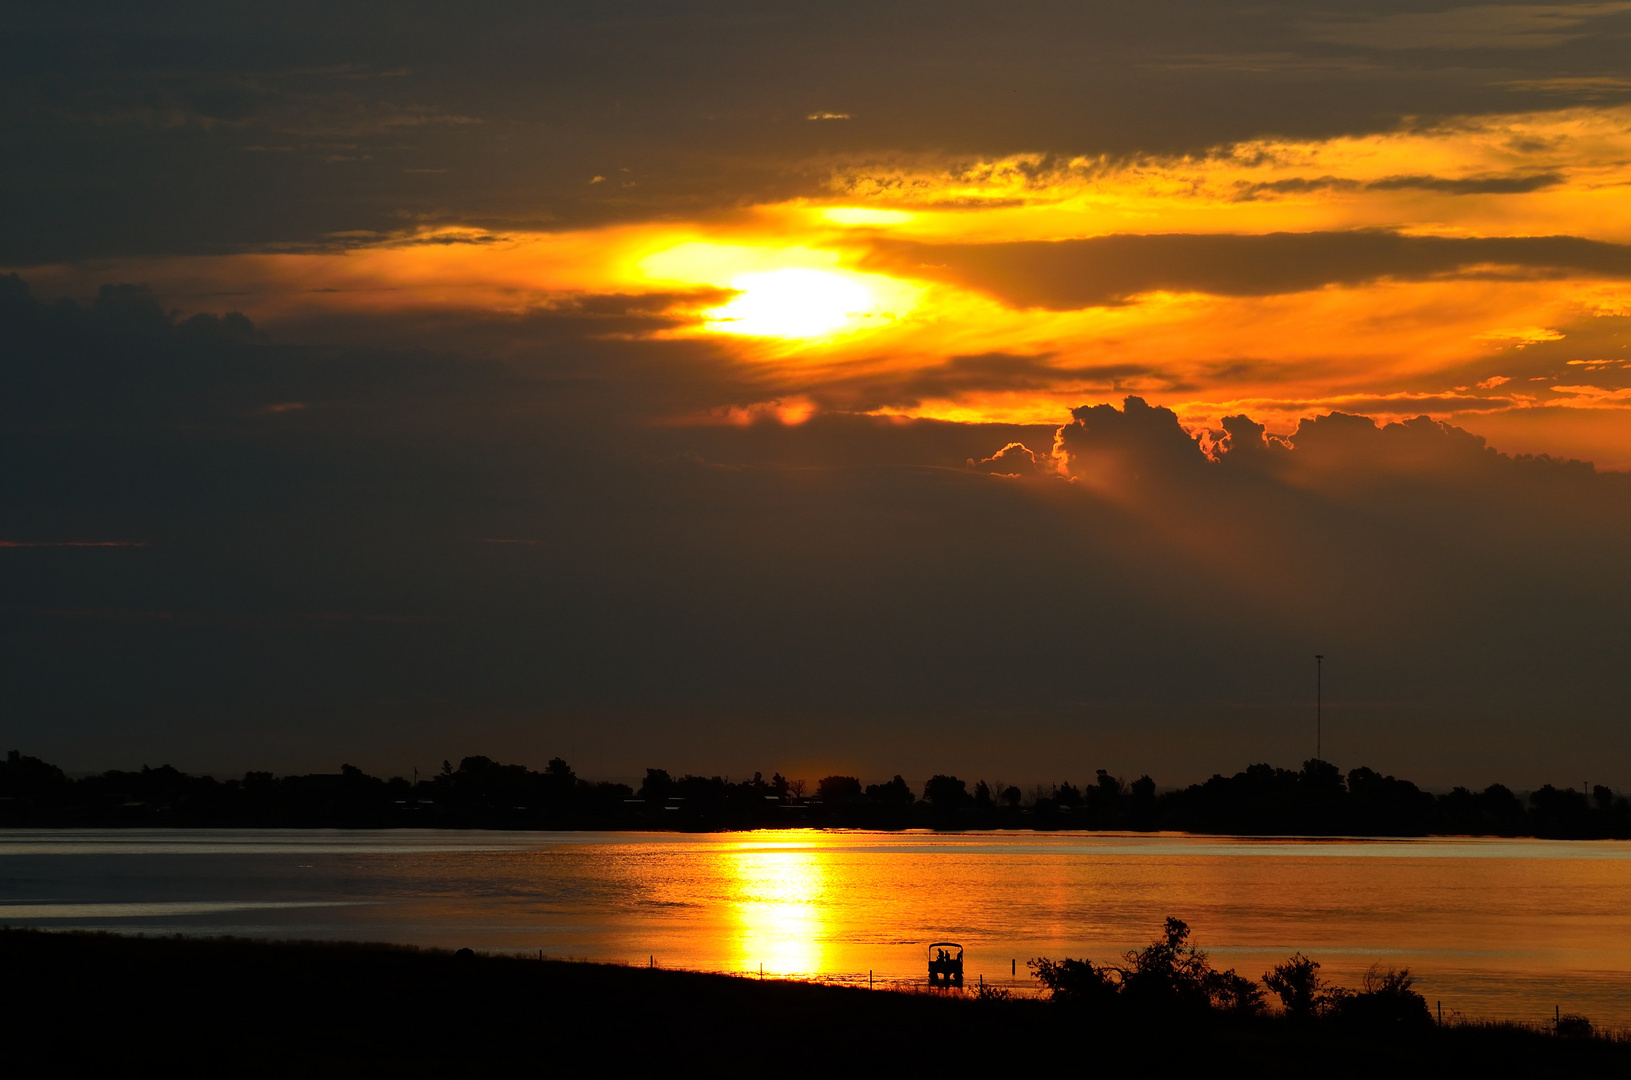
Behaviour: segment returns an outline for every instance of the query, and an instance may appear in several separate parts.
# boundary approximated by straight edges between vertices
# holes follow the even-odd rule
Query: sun
[[[872,275],[803,268],[788,268],[740,275],[729,283],[738,294],[723,306],[703,312],[707,330],[726,334],[787,339],[810,339],[879,326],[898,317]]]
[[[723,304],[701,311],[702,331],[735,336],[792,341],[831,340],[869,332],[899,323],[921,305],[926,287],[921,283],[881,274],[856,271],[843,266],[844,253],[805,244],[727,243],[693,240],[656,250],[640,258],[635,266],[642,279],[655,285],[706,286],[729,290],[733,295]]]

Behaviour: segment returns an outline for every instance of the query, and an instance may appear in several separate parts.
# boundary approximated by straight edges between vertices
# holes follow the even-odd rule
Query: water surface
[[[246,830],[0,830],[0,924],[126,932],[371,940],[723,971],[865,982],[921,979],[927,943],[950,939],[966,944],[969,978],[1025,985],[1026,959],[1084,955],[1102,963],[1149,939],[1168,913],[1187,919],[1216,964],[1254,977],[1295,950],[1317,959],[1333,979],[1353,985],[1372,962],[1411,967],[1429,1002],[1468,1016],[1541,1019],[1558,1007],[1610,1023],[1631,1025],[1631,843],[1438,838],[1417,840],[1253,840],[1176,835],[770,831],[704,835],[435,831]]]

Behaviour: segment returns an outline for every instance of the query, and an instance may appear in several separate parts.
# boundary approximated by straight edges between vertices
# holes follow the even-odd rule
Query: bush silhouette
[[[1593,1033],[1592,1024],[1586,1016],[1572,1013],[1560,1015],[1556,1022],[1556,1034],[1561,1037],[1568,1038],[1590,1038]]]
[[[1284,1011],[1288,1017],[1300,1020],[1309,1020],[1325,1013],[1332,1004],[1334,996],[1318,974],[1320,964],[1297,953],[1264,975],[1262,982],[1280,998]]]
[[[1027,961],[1033,975],[1048,991],[1051,1000],[1062,1004],[1101,1006],[1115,1004],[1120,988],[1120,973],[1114,969],[1094,965],[1091,961],[1066,958],[1057,962],[1044,957]]]
[[[1211,972],[1208,981],[1208,988],[1212,1006],[1220,1011],[1238,1015],[1255,1016],[1263,1011],[1265,1000],[1263,988],[1256,982],[1238,974],[1232,969],[1219,972]]]
[[[1413,979],[1408,969],[1382,968],[1378,963],[1366,972],[1360,993],[1344,995],[1334,1003],[1335,1016],[1343,1020],[1367,1024],[1412,1027],[1430,1027],[1434,1020],[1423,996],[1412,989]]]
[[[1122,982],[1122,991],[1131,1002],[1152,1006],[1181,1006],[1198,1010],[1211,1005],[1211,985],[1214,974],[1205,954],[1188,943],[1190,931],[1185,921],[1169,916],[1164,923],[1162,935],[1144,949],[1125,953],[1126,966]]]
[[[1051,1000],[1067,1004],[1133,1007],[1145,1012],[1204,1012],[1212,1009],[1238,1015],[1251,1015],[1261,1011],[1264,996],[1260,986],[1232,970],[1214,971],[1206,954],[1189,943],[1190,929],[1183,920],[1168,916],[1158,937],[1147,946],[1124,954],[1125,967],[1098,966],[1086,959],[1037,959],[1029,962],[1034,977],[1048,989]]]

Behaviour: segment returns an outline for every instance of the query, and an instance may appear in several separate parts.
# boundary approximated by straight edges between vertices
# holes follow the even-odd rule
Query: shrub
[[[1143,949],[1128,952],[1124,957],[1127,964],[1122,980],[1124,993],[1130,1000],[1149,1005],[1180,1005],[1195,1008],[1209,1007],[1212,1000],[1212,983],[1215,977],[1205,953],[1188,944],[1190,929],[1182,920],[1170,916],[1165,920],[1162,936]]]
[[[1115,969],[1096,966],[1088,960],[1064,959],[1056,962],[1045,957],[1028,961],[1034,977],[1048,990],[1051,1000],[1059,1003],[1077,1005],[1102,1005],[1114,1003],[1119,991],[1119,973]]]
[[[1556,1034],[1561,1037],[1570,1038],[1590,1038],[1593,1033],[1592,1024],[1586,1016],[1578,1014],[1563,1014],[1556,1020]]]
[[[1240,1015],[1256,1015],[1263,1010],[1265,995],[1260,984],[1237,974],[1233,969],[1220,972],[1212,972],[1208,980],[1208,990],[1212,1006],[1220,1011]]]
[[[1364,976],[1362,992],[1346,996],[1338,1003],[1337,1016],[1342,1019],[1376,1025],[1427,1027],[1433,1024],[1432,1015],[1423,996],[1412,989],[1413,980],[1408,968],[1396,969],[1373,965]]]
[[[1320,964],[1298,953],[1264,974],[1262,982],[1280,998],[1286,1016],[1300,1020],[1309,1020],[1325,1013],[1332,1006],[1334,996],[1319,975]]]
[[[1145,1010],[1202,1012],[1211,1009],[1248,1016],[1262,1010],[1264,991],[1254,982],[1237,974],[1234,970],[1214,971],[1205,953],[1189,944],[1190,929],[1182,920],[1168,916],[1159,937],[1143,949],[1129,951],[1124,958],[1125,967],[1097,966],[1086,960],[1067,959],[1056,962],[1046,958],[1029,962],[1035,977],[1049,990],[1052,1000],[1080,1004],[1111,1005],[1119,1002]]]

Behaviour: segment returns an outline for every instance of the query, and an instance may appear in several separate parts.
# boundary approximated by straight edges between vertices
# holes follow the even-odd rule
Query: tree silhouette
[[[859,799],[862,795],[862,785],[856,777],[833,775],[822,778],[818,783],[817,790],[819,797],[825,801],[832,802],[845,799]]]
[[[966,782],[956,777],[937,774],[926,782],[924,790],[924,798],[938,811],[942,812],[955,810],[970,803],[972,799],[967,790]]]

